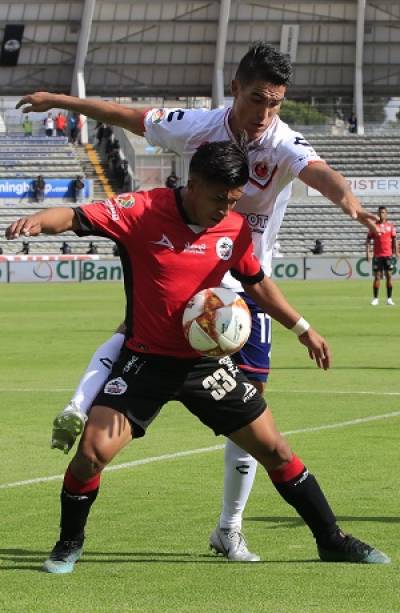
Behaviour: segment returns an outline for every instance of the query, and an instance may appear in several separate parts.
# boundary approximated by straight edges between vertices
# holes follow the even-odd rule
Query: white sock
[[[223,506],[222,512],[220,518],[220,528],[234,528],[241,529],[242,519],[242,515],[254,482],[257,466],[257,461],[250,455],[229,439],[227,439],[224,458],[225,464]]]
[[[75,391],[71,401],[74,402],[83,414],[87,414],[95,398],[109,375],[113,365],[119,354],[125,338],[124,334],[116,333],[95,351],[88,366]]]

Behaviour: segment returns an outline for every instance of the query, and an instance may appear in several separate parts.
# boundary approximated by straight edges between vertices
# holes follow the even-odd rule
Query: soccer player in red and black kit
[[[69,573],[82,553],[85,527],[91,506],[97,497],[102,471],[121,449],[135,438],[142,437],[165,403],[173,399],[181,401],[190,411],[217,434],[222,434],[253,455],[267,471],[276,489],[285,501],[293,506],[309,527],[315,539],[320,560],[386,564],[391,561],[385,554],[341,531],[334,515],[319,485],[276,428],[272,415],[263,398],[230,357],[216,358],[203,357],[194,351],[185,338],[182,327],[182,314],[188,300],[201,289],[218,285],[228,269],[244,286],[246,291],[261,308],[285,327],[293,331],[320,368],[327,369],[330,365],[330,352],[326,342],[286,300],[272,280],[266,276],[253,252],[251,235],[245,217],[232,211],[249,178],[247,154],[242,147],[232,142],[213,142],[201,146],[191,160],[187,186],[181,190],[162,188],[75,208],[52,208],[16,221],[5,231],[8,239],[45,233],[52,234],[72,230],[78,234],[107,236],[117,242],[124,270],[124,280],[127,303],[127,326],[126,341],[107,381],[93,404],[77,451],[66,472],[61,495],[61,536],[44,564],[44,570],[51,573]]]
[[[387,305],[394,306],[392,295],[392,273],[396,256],[398,253],[398,248],[396,238],[396,230],[394,225],[387,221],[387,208],[381,205],[378,209],[379,222],[377,224],[378,234],[368,233],[366,242],[367,258],[369,262],[371,259],[371,244],[373,241],[373,251],[372,268],[374,276],[373,289],[373,298],[371,302],[371,306],[377,306],[379,303],[378,293],[379,294],[380,283],[384,273],[386,278],[387,301]]]

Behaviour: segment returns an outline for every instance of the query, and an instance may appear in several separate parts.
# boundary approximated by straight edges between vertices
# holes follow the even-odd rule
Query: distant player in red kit
[[[379,222],[377,224],[379,234],[374,235],[369,231],[366,242],[367,256],[369,262],[372,254],[371,247],[373,241],[373,255],[372,264],[374,276],[373,289],[373,298],[371,302],[371,306],[377,306],[379,303],[378,293],[379,295],[380,282],[383,277],[383,273],[385,273],[387,294],[387,305],[394,306],[392,295],[392,273],[396,255],[398,254],[396,236],[396,231],[395,226],[387,221],[387,208],[381,205],[378,209]]]

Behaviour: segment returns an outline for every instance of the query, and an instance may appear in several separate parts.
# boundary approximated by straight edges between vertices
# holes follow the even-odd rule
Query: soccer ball
[[[187,304],[183,316],[183,327],[185,335],[192,348],[204,355],[218,357],[232,354],[240,350],[249,337],[251,329],[251,317],[248,307],[242,298],[231,290],[220,287],[203,290],[194,295]]]

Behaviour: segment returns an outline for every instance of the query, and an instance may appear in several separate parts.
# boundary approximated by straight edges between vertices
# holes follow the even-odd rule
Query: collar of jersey
[[[178,211],[184,222],[195,234],[199,234],[205,230],[205,228],[196,224],[193,224],[189,218],[183,206],[181,191],[182,188],[178,188],[174,190],[176,203]]]
[[[273,120],[271,124],[267,129],[257,140],[249,141],[247,145],[249,150],[259,148],[257,147],[261,146],[264,140],[275,127],[277,122],[279,119],[278,115],[276,115]],[[235,142],[237,141],[230,127],[229,122],[229,117],[233,107],[230,107],[225,115],[225,127],[231,139]]]

